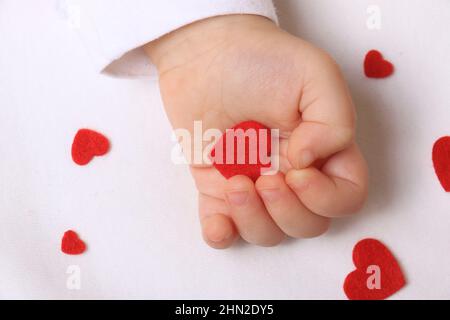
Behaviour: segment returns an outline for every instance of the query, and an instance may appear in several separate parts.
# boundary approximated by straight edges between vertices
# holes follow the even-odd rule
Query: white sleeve
[[[69,14],[76,14],[79,20],[77,23],[73,22],[73,29],[78,32],[90,55],[96,70],[119,76],[127,76],[148,75],[155,71],[141,47],[145,44],[165,34],[182,26],[198,20],[213,16],[231,14],[252,14],[265,16],[277,22],[275,9],[271,0],[61,0],[65,2],[62,6],[69,10]]]

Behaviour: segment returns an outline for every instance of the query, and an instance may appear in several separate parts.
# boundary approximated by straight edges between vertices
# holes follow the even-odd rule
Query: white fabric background
[[[72,24],[78,26],[77,31],[90,54],[92,62],[97,71],[101,71],[114,60],[118,60],[107,70],[121,76],[156,75],[156,69],[148,66],[149,62],[142,45],[182,26],[209,17],[219,15],[244,13],[266,16],[277,23],[277,18],[272,0],[180,0],[160,1],[138,0],[59,0],[60,12],[68,17],[72,16]]]
[[[450,298],[450,195],[443,191],[434,174],[431,161],[431,146],[439,136],[450,134],[450,72],[449,53],[450,2],[446,0],[290,0],[278,1],[279,17],[283,27],[329,50],[342,66],[356,101],[359,118],[358,138],[369,161],[371,172],[371,191],[368,205],[359,216],[334,223],[329,234],[317,239],[287,242],[279,247],[267,249],[242,244],[227,251],[214,251],[202,243],[196,212],[196,194],[187,169],[170,163],[171,131],[162,109],[155,79],[126,80],[111,78],[93,72],[87,52],[53,1],[0,0],[0,298],[53,298],[70,299],[93,298],[345,298],[342,288],[343,279],[353,268],[351,253],[353,245],[362,238],[375,237],[388,244],[402,265],[409,284],[393,298]],[[81,126],[105,132],[112,142],[112,152],[84,167],[74,166],[70,156],[70,146],[74,135]],[[361,67],[364,54],[371,48],[379,49],[396,65],[397,71],[393,78],[377,81],[364,78]],[[88,252],[79,256],[66,256],[59,251],[61,235],[69,228],[76,230],[88,245]],[[373,3],[382,9],[382,30],[368,31],[366,8]],[[81,290],[66,289],[67,269],[71,264],[81,267]]]

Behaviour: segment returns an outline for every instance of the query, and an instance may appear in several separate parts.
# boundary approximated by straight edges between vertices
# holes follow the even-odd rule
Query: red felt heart
[[[394,71],[394,67],[392,63],[384,59],[382,54],[376,50],[370,50],[366,55],[364,63],[364,70],[367,77],[372,78],[385,78],[391,75]]]
[[[80,129],[77,133],[73,141],[72,148],[72,158],[75,163],[79,165],[86,165],[91,161],[94,156],[101,156],[107,153],[109,149],[110,145],[108,139],[103,135],[95,131],[88,129]]]
[[[261,174],[262,169],[271,167],[270,159],[271,147],[271,133],[270,129],[259,123],[254,121],[247,121],[238,124],[232,128],[227,130],[217,142],[212,151],[211,156],[214,167],[226,178],[228,179],[236,175],[246,175],[255,182]]]
[[[381,300],[390,296],[402,288],[405,284],[405,280],[402,272],[396,260],[387,247],[383,245],[380,241],[372,239],[364,239],[357,243],[353,250],[353,261],[357,269],[347,275],[344,284],[344,289],[345,293],[350,300]]]
[[[75,255],[83,253],[86,249],[86,245],[85,244],[78,236],[74,231],[70,230],[69,230],[64,233],[61,244],[61,248],[62,252],[67,253],[65,254]]]
[[[450,192],[450,136],[442,137],[436,141],[433,147],[432,156],[434,166],[436,174],[442,186],[446,192]]]

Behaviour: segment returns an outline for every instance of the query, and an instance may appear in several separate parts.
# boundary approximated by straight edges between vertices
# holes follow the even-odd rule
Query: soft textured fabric
[[[85,165],[89,163],[95,156],[100,156],[104,155],[109,151],[110,145],[109,140],[102,134],[92,130],[88,129],[80,129],[75,136],[73,141],[71,150],[72,158],[75,163],[79,165]]]
[[[83,240],[81,240],[76,232],[72,230],[69,230],[65,232],[61,241],[61,251],[66,254],[72,255],[76,255],[81,254],[86,250],[86,245]]]
[[[350,300],[380,300],[385,299],[392,295],[399,290],[405,285],[405,280],[401,269],[395,258],[386,246],[379,241],[374,239],[365,239],[358,242],[353,249],[353,261],[356,269],[347,276],[344,283],[344,289],[345,293]]]
[[[264,125],[254,121],[246,121],[238,124],[225,132],[216,144],[211,153],[213,160],[213,165],[224,177],[228,179],[236,175],[245,175],[255,182],[260,176],[264,168],[270,168],[271,164],[270,160],[271,152],[271,130]],[[264,158],[269,157],[267,162]],[[233,138],[233,142],[229,141]],[[244,154],[240,154],[243,150]]]
[[[122,76],[132,76],[150,74],[155,68],[150,68],[150,64],[140,47],[145,44],[167,33],[185,25],[212,16],[231,14],[252,14],[265,16],[277,22],[275,10],[271,0],[181,0],[159,1],[137,0],[64,0],[64,5],[60,6],[67,9],[76,8],[73,12],[79,13],[79,21],[74,29],[78,31],[86,47],[91,54],[94,67],[99,71],[103,70],[111,74]]]
[[[369,78],[373,78],[380,79],[388,77],[393,74],[394,70],[394,65],[389,61],[383,58],[383,56],[380,51],[374,50],[370,50],[366,55],[364,62],[364,69],[365,75]]]
[[[442,137],[436,141],[433,147],[432,154],[432,159],[436,174],[442,186],[446,192],[450,192],[450,136]]]

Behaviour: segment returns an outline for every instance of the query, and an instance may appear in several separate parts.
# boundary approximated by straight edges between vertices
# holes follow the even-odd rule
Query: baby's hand
[[[367,190],[367,170],[365,161],[354,141],[355,123],[354,107],[345,82],[336,63],[325,53],[310,44],[283,31],[266,18],[252,15],[230,15],[207,19],[184,27],[146,45],[145,50],[158,68],[162,98],[169,118],[174,128],[184,128],[193,131],[194,121],[202,121],[203,129],[216,128],[222,131],[244,121],[253,120],[280,131],[280,174],[262,176],[255,182],[244,176],[236,176],[227,180],[212,166],[190,166],[199,192],[199,210],[204,239],[212,248],[228,248],[239,235],[249,243],[270,247],[281,242],[286,235],[298,238],[314,237],[324,233],[329,227],[330,218],[343,216],[358,211],[365,201]]]

